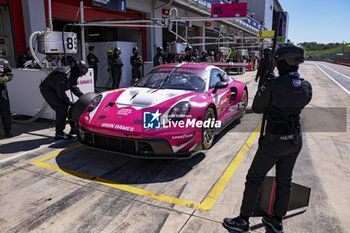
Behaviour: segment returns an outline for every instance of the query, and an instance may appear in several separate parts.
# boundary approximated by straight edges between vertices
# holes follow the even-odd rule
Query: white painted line
[[[316,64],[314,65],[316,66],[327,76],[333,81],[346,92],[350,95],[350,91],[349,91],[340,84],[335,80],[321,68]]]
[[[27,154],[32,153],[39,150],[44,148],[48,148],[49,146],[57,144],[65,140],[59,140],[57,141],[56,141],[50,144],[46,144],[42,145],[38,148],[28,151],[23,152],[18,154],[16,154],[7,158],[0,160],[0,164],[3,163],[7,162],[14,159],[18,158]]]
[[[347,76],[331,68],[327,66],[322,64],[322,66],[324,66],[336,73],[337,73],[342,76],[348,79],[350,79],[350,77]]]

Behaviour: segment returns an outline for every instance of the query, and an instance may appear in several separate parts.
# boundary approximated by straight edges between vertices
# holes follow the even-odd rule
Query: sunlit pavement
[[[104,152],[95,151],[79,145],[75,140],[54,142],[54,121],[41,120],[29,125],[13,124],[14,137],[9,139],[0,138],[0,232],[171,232],[227,232],[221,224],[223,218],[238,215],[247,171],[257,148],[257,132],[253,132],[259,124],[261,117],[248,109],[245,117],[233,123],[217,137],[215,145],[204,154],[200,154],[189,160],[150,160],[134,159]],[[311,188],[310,207],[290,212],[284,222],[285,232],[347,232],[350,227],[350,197],[350,176],[349,169],[350,133],[345,132],[304,132],[304,143],[294,171],[293,181]],[[307,62],[299,67],[301,76],[310,81],[313,87],[313,99],[309,107],[345,107],[349,117],[350,97],[347,91],[347,79],[350,75],[350,68],[327,63]],[[246,82],[249,88],[249,105],[251,105],[257,86],[254,80],[255,72],[250,72],[233,78]],[[261,223],[261,218],[251,218],[252,232],[270,232]],[[316,121],[323,116],[314,115]],[[328,120],[337,122],[335,117]],[[337,84],[344,85],[343,89]]]

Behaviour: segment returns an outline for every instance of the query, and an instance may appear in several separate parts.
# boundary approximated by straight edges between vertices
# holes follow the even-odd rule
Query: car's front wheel
[[[210,124],[209,127],[202,127],[202,145],[203,149],[208,150],[212,145],[214,141],[214,137],[215,127],[210,127],[215,124]],[[208,121],[212,122],[216,120],[215,113],[213,109],[214,108],[209,107],[206,111],[204,115],[204,122]]]

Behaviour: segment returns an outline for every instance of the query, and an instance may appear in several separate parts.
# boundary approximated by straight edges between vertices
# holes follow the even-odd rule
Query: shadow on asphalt
[[[32,140],[14,141],[0,146],[0,153],[3,154],[8,154],[22,152],[29,151],[38,148],[42,145],[45,144],[49,144],[55,141],[53,139],[52,137],[45,137],[47,138],[34,139]]]
[[[93,177],[92,180],[98,177],[114,183],[129,184],[143,184],[169,182],[185,176],[190,171],[205,158],[205,154],[201,153],[188,160],[164,160],[131,158],[111,153],[93,150],[86,147],[82,147],[68,152],[59,154],[55,159],[58,166],[64,171],[74,176],[77,176],[84,179],[88,178],[84,175],[81,176],[81,173],[89,175]]]

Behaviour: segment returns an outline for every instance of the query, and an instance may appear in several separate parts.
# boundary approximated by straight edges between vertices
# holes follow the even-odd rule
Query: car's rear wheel
[[[241,117],[244,117],[246,110],[246,109],[248,105],[248,97],[247,92],[245,89],[242,95],[242,97],[241,104],[242,102],[241,109]]]
[[[207,150],[208,149],[211,147],[214,141],[214,137],[215,127],[210,127],[215,124],[210,124],[209,127],[202,127],[202,145],[203,149]],[[215,113],[212,107],[210,107],[205,111],[203,122],[209,121],[212,122],[216,120]]]

